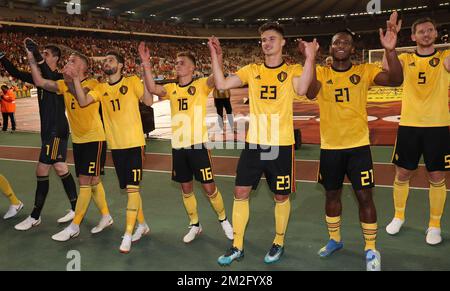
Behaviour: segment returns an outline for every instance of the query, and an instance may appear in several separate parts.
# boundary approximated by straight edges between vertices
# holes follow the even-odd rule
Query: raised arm
[[[141,65],[143,69],[143,75],[145,90],[144,96],[142,101],[148,106],[151,106],[153,103],[153,94],[158,96],[163,97],[167,95],[167,93],[164,87],[155,83],[152,73],[152,66],[150,60],[150,55],[149,48],[145,44],[145,42],[141,42],[138,47],[139,53],[141,60]]]
[[[30,68],[31,66],[31,72],[34,83],[37,87],[43,88],[45,90],[56,93],[58,90],[57,82],[52,80],[44,79],[40,70],[37,65],[36,61],[33,55],[30,51],[27,50],[27,54],[29,62]]]
[[[314,39],[313,42],[308,42],[300,41],[302,42],[301,46],[304,46],[304,51],[306,59],[304,64],[303,71],[300,77],[295,77],[293,80],[294,89],[297,95],[301,96],[306,95],[311,84],[314,78],[317,80],[315,73],[316,69],[315,64],[316,55],[319,48],[319,44],[318,44],[316,39]]]
[[[209,37],[208,46],[210,50],[211,58],[211,64],[212,68],[215,87],[219,90],[225,90],[242,87],[243,83],[237,75],[230,75],[229,77],[225,78],[223,71],[222,51],[219,40],[214,36],[210,38]]]
[[[385,50],[383,61],[383,67],[384,71],[379,73],[374,80],[377,85],[384,86],[390,86],[394,87],[399,86],[403,83],[403,70],[402,65],[395,50],[397,42],[397,35],[401,28],[402,21],[401,20],[397,22],[398,16],[397,11],[391,14],[389,21],[387,21],[387,26],[385,34],[382,28],[380,28],[380,41]]]
[[[34,84],[33,79],[31,74],[25,71],[21,71],[17,69],[17,68],[6,56],[4,52],[0,52],[0,62],[3,66],[6,71],[14,78],[22,80],[22,81],[30,84]]]

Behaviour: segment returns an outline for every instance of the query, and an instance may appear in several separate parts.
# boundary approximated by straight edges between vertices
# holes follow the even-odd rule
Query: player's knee
[[[49,175],[50,167],[52,166],[40,163],[39,163],[36,169],[36,176],[47,176]]]
[[[341,189],[337,190],[326,191],[326,202],[329,203],[336,203],[340,202],[341,198]]]
[[[69,172],[67,164],[63,163],[57,163],[53,166],[57,175],[60,176],[67,174]]]
[[[217,194],[217,188],[214,182],[209,184],[204,184],[202,185],[205,192],[208,197],[211,197]]]
[[[289,199],[289,195],[274,195],[274,199],[276,203],[282,203],[288,200]]]
[[[193,183],[191,182],[187,182],[189,183],[181,183],[181,188],[183,193],[185,194],[189,194],[193,192]]]
[[[235,190],[235,199],[244,200],[249,198],[251,190],[251,187],[236,187]]]
[[[78,179],[80,184],[81,185],[85,186],[87,185],[91,185],[91,177],[82,175],[80,175]]]
[[[396,179],[403,182],[404,181],[409,181],[412,175],[412,171],[398,167],[397,166],[396,173]]]
[[[433,172],[428,172],[429,181],[432,183],[439,183],[445,180],[445,172],[437,171]]]
[[[356,193],[358,200],[360,208],[370,208],[374,206],[373,198],[371,189],[367,189],[363,190],[360,190],[356,191]]]
[[[92,186],[98,185],[100,182],[100,177],[96,176],[94,177],[89,177],[91,178],[90,183]]]

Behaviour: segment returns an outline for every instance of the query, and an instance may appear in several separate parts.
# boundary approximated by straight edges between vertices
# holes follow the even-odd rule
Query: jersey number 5
[[[418,84],[426,84],[426,79],[425,72],[419,72],[419,76],[418,77],[419,79]]]

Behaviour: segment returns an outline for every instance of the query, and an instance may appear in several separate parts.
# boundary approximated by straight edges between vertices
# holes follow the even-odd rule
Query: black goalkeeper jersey
[[[63,97],[52,92],[47,91],[41,88],[38,88],[38,100],[40,117],[41,133],[41,140],[47,140],[53,137],[64,138],[64,139],[68,138],[69,132],[69,128],[68,121],[65,114],[65,105]],[[21,80],[27,83],[34,84],[31,73],[18,70],[6,57],[0,58],[0,60],[6,71],[13,77]],[[63,75],[56,71],[52,71],[45,62],[39,65],[43,78],[55,81],[63,79]]]

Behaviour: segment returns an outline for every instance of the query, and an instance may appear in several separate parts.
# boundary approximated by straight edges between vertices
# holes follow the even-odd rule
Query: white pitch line
[[[0,158],[0,160],[15,162],[37,163],[37,161],[24,160],[16,159],[12,159]],[[173,171],[159,170],[155,170],[145,169],[142,171],[146,172],[157,173],[162,173],[171,174],[172,172]],[[315,181],[296,179],[296,182],[313,184],[317,184],[319,182]],[[215,174],[216,177],[231,178],[235,178],[236,176],[235,175]],[[419,190],[429,190],[429,188],[417,187],[410,187],[410,189]],[[387,188],[393,188],[393,186],[387,185],[376,185],[376,187]],[[109,166],[105,166],[105,168],[110,169],[114,169],[114,167]],[[352,186],[351,185],[350,183],[344,183],[344,185]],[[71,163],[67,163],[68,165],[73,166],[75,165]],[[264,177],[260,178],[263,179],[267,179]]]

